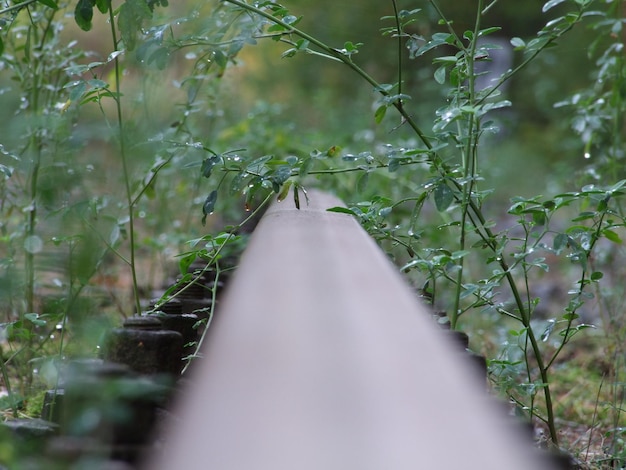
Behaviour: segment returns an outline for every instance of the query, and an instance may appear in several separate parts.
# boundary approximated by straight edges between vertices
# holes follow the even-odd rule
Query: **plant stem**
[[[402,95],[403,87],[403,83],[402,68],[403,64],[402,57],[403,57],[402,50],[402,34],[403,36],[402,26],[399,17],[397,4],[397,0],[392,0],[392,3],[394,11],[394,16],[396,24],[397,34],[398,39],[397,44],[397,57],[398,65],[397,63],[398,85],[398,95]],[[402,99],[399,99],[398,102],[399,110],[404,108]]]
[[[478,132],[474,130],[474,124],[479,125],[474,114],[470,114],[467,131],[467,143],[465,148],[463,157],[464,179],[462,203],[461,207],[462,211],[460,227],[461,231],[459,243],[459,251],[465,250],[466,243],[467,229],[466,224],[468,216],[469,202],[472,198],[476,171],[477,148],[479,136]],[[474,56],[475,58],[476,44],[480,28],[482,7],[483,1],[479,0],[478,4],[473,37],[468,48],[465,49],[465,59],[468,70],[468,90],[470,104],[474,101],[475,93]],[[451,329],[456,329],[457,320],[459,315],[465,257],[461,257],[458,262],[458,269],[456,283],[456,288],[454,306],[449,316]]]
[[[117,115],[120,153],[122,162],[124,183],[128,208],[129,224],[130,266],[133,285],[133,293],[136,313],[140,315],[141,309],[137,277],[135,254],[136,256],[135,243],[134,210],[136,200],[133,200],[126,150],[125,139],[124,124],[121,103],[121,68],[118,56],[114,58],[115,80],[115,99]],[[109,21],[110,25],[114,51],[118,51],[118,43],[115,25],[113,7],[109,8]]]
[[[16,10],[20,10],[30,5],[39,1],[40,0],[27,0],[14,5],[10,6],[1,10],[0,11],[0,15],[2,15]]]
[[[32,70],[32,83],[30,93],[31,110],[36,124],[29,129],[30,139],[31,167],[28,179],[30,183],[28,192],[30,200],[27,213],[26,228],[26,238],[28,247],[25,251],[25,303],[26,313],[35,313],[35,251],[31,248],[37,237],[39,175],[42,163],[45,133],[41,129],[39,119],[43,114],[41,109],[46,103],[42,107],[42,93],[44,89],[46,74],[45,64],[42,58],[42,53],[46,39],[46,34],[54,18],[54,10],[47,18],[47,22],[40,37],[37,22],[30,13],[28,8],[31,22],[27,32],[27,43],[33,44],[33,52],[30,56],[31,62],[28,67]],[[29,331],[29,335],[26,344],[24,364],[28,364],[32,356],[31,346],[35,337],[33,331]],[[30,370],[24,374],[24,380],[26,387],[30,386],[32,379],[32,374]]]

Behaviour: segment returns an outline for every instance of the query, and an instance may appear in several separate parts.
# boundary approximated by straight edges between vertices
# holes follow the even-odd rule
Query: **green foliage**
[[[213,295],[227,254],[241,249],[240,230],[276,196],[280,201],[292,193],[297,206],[305,205],[308,186],[322,186],[336,191],[349,205],[331,210],[353,215],[420,287],[424,300],[446,313],[450,327],[468,329],[485,318],[498,317],[499,350],[489,356],[492,381],[527,417],[544,423],[554,444],[559,444],[553,378],[569,344],[593,326],[584,319],[593,302],[609,304],[603,286],[620,282],[608,261],[621,246],[624,235],[623,113],[624,103],[623,23],[620,1],[603,4],[589,0],[553,0],[533,6],[515,5],[516,17],[499,2],[451,5],[450,1],[415,2],[403,10],[395,0],[372,5],[381,23],[369,24],[350,11],[348,17],[319,13],[317,4],[290,6],[268,1],[227,0],[194,4],[182,15],[165,0],[127,0],[114,8],[109,0],[78,0],[71,4],[32,0],[0,10],[0,72],[11,77],[14,115],[4,120],[0,153],[1,228],[0,297],[3,301],[2,376],[10,396],[1,405],[15,414],[40,379],[33,374],[33,364],[51,364],[71,350],[92,352],[98,341],[91,332],[85,345],[74,345],[89,326],[110,321],[85,312],[101,308],[91,282],[113,259],[128,267],[134,287],[134,307],[122,306],[125,315],[140,308],[136,253],[179,251],[181,278],[163,294],[162,302],[176,296],[201,275],[186,272],[193,261],[200,260],[217,273]],[[496,185],[493,177],[508,164],[495,152],[506,152],[498,127],[504,125],[511,134],[524,132],[502,119],[526,103],[505,87],[523,79],[525,89],[535,90],[551,78],[539,61],[568,40],[585,23],[596,38],[588,50],[596,62],[592,84],[557,103],[554,113],[569,112],[575,137],[548,141],[559,148],[573,147],[587,165],[570,178],[578,165],[566,161],[567,180],[546,195],[516,196],[503,208],[501,193],[514,190]],[[300,73],[271,78],[275,88],[292,79],[313,96],[323,96],[313,88],[327,76],[339,76],[359,99],[330,98],[316,119],[307,96],[292,106],[278,106],[269,88],[261,92],[264,100],[244,110],[249,90],[237,66],[254,62],[264,38],[275,58],[290,59],[272,68],[293,67]],[[65,40],[61,32],[66,11],[73,12],[76,26],[86,32],[108,23],[103,49],[96,56]],[[485,86],[479,84],[484,68],[499,52],[497,36],[508,35],[515,63]],[[538,286],[556,271],[572,283],[558,308],[549,307]],[[624,456],[621,407],[614,405],[613,455]],[[238,221],[214,234],[206,234],[199,224],[212,226],[218,216]],[[532,8],[542,24],[538,32],[520,28]],[[373,47],[372,31],[379,29],[388,55]],[[330,69],[314,73],[302,65],[308,61],[321,68],[326,60]],[[316,23],[325,25],[327,32],[308,33]],[[526,79],[536,66],[537,83]],[[531,176],[542,182],[546,169]],[[112,180],[123,182],[114,189],[107,187]],[[109,176],[103,185],[95,175]]]

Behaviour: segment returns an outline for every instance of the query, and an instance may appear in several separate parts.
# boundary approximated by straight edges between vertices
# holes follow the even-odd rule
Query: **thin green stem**
[[[402,33],[403,33],[398,11],[397,2],[396,0],[392,0],[393,7],[397,33],[397,57],[398,91],[398,95],[402,95],[403,89],[403,77],[402,73],[403,63]],[[403,102],[401,98],[398,101],[399,110],[402,109],[403,111]]]
[[[42,114],[42,109],[46,103],[44,91],[46,75],[45,63],[42,59],[42,53],[46,38],[46,34],[49,30],[54,18],[54,10],[46,19],[46,23],[40,36],[38,21],[31,15],[30,8],[26,8],[30,18],[30,23],[27,33],[27,43],[32,44],[35,52],[29,58],[33,61],[29,64],[32,71],[32,83],[30,93],[30,105],[37,124],[30,128],[31,168],[28,178],[29,184],[28,194],[30,199],[26,219],[26,237],[31,243],[37,238],[39,175],[43,157],[44,137],[38,118]],[[35,312],[35,251],[28,249],[25,253],[25,301],[26,312],[31,313]],[[31,330],[28,337],[25,362],[27,365],[32,355],[31,348],[35,335]],[[26,386],[30,386],[32,375],[29,371],[25,376]]]
[[[32,161],[32,165],[29,177],[30,186],[29,190],[30,204],[28,208],[26,236],[33,241],[36,233],[37,215],[37,201],[39,174],[41,163],[43,145],[40,130],[36,127],[30,129],[31,139],[30,147],[33,153]],[[34,254],[31,250],[27,250],[25,254],[26,294],[26,306],[27,312],[34,312],[34,299],[35,281]],[[35,113],[39,114],[40,92],[41,88],[40,83],[40,74],[41,69],[40,54],[34,54],[32,68],[33,80],[30,98],[32,109]],[[28,42],[32,43],[37,42],[37,27],[31,16],[31,23],[28,29]]]
[[[479,135],[474,128],[475,122],[478,126],[477,118],[471,113],[468,124],[466,138],[467,142],[463,155],[464,180],[461,207],[462,212],[461,216],[459,250],[464,252],[466,244],[469,203],[472,199],[475,178],[477,170],[476,166],[477,150]],[[465,48],[465,60],[467,68],[469,101],[474,103],[475,95],[475,85],[474,60],[477,40],[481,22],[482,0],[479,0],[475,22],[474,33],[469,48]],[[453,308],[449,316],[451,329],[455,330],[460,309],[460,304],[462,292],[462,285],[464,270],[464,256],[458,260],[458,268],[456,280],[456,288]],[[439,13],[444,21],[449,24],[441,11],[437,8]],[[460,129],[459,136],[462,132],[460,120],[458,124]],[[461,40],[455,35],[457,42]]]
[[[12,12],[13,11],[20,10],[34,3],[36,3],[40,0],[27,0],[14,5],[10,6],[1,10],[0,11],[0,15],[1,15]]]
[[[134,217],[135,201],[133,198],[130,181],[130,175],[128,167],[128,158],[126,152],[124,124],[121,102],[121,66],[119,60],[119,55],[114,58],[115,82],[115,98],[118,126],[119,142],[126,196],[127,200],[129,221],[130,266],[133,285],[133,293],[136,313],[140,315],[141,309],[136,268],[135,231]],[[109,8],[109,21],[110,25],[114,51],[118,51],[118,43],[115,25],[113,8]]]
[[[494,6],[498,3],[498,0],[493,0],[491,3],[484,8],[483,9],[481,13],[484,15]]]

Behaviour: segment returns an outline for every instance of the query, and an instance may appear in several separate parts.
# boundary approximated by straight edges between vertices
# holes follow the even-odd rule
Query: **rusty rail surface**
[[[548,467],[533,449],[528,438],[513,431],[508,420],[489,396],[471,364],[434,322],[389,260],[354,219],[347,215],[325,211],[342,203],[331,195],[312,191],[308,207],[303,200],[299,211],[290,200],[272,204],[256,229],[210,330],[202,357],[174,412],[178,419],[165,434],[163,452],[146,464],[147,469],[274,470],[386,470],[404,469],[539,470]]]

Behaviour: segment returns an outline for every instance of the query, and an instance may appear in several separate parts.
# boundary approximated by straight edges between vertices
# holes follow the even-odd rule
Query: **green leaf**
[[[156,174],[145,187],[144,192],[147,198],[153,201],[156,196],[156,188],[157,180],[158,176]]]
[[[0,174],[2,174],[3,175],[5,180],[10,178],[12,175],[14,170],[12,168],[2,164],[0,164]]]
[[[440,84],[445,84],[446,70],[445,66],[441,66],[435,71],[434,76],[435,81]]]
[[[455,39],[453,35],[449,33],[435,33],[430,41],[426,44],[422,46],[414,53],[414,57],[418,57],[435,48],[445,44],[446,45],[453,44]]]
[[[109,86],[105,81],[98,79],[91,79],[87,81],[87,83],[91,89],[105,89]]]
[[[93,10],[93,6],[90,0],[79,0],[75,8],[74,15],[75,20],[77,24],[81,29],[85,31],[89,31],[92,27]]]
[[[229,191],[231,195],[236,194],[243,189],[247,181],[246,181],[249,176],[248,172],[241,172],[236,175],[231,183]]]
[[[301,190],[303,194],[307,205],[309,204],[309,199],[308,194],[306,190],[302,185],[298,184],[294,184],[294,189],[293,193],[294,199],[294,203],[297,209],[300,210],[300,197],[299,193]]]
[[[626,184],[626,180],[622,180],[610,187],[608,191],[608,192],[612,194],[613,193],[622,189],[623,189]]]
[[[108,12],[111,7],[111,0],[96,0],[96,5],[99,11],[104,14]]]
[[[207,197],[205,201],[202,209],[203,213],[202,224],[205,225],[207,216],[213,214],[214,210],[217,199],[217,190],[213,190]]]
[[[511,45],[514,47],[514,50],[520,50],[525,49],[526,45],[525,41],[518,37],[515,37],[510,40]]]
[[[581,212],[578,216],[572,219],[573,222],[577,222],[594,218],[596,216],[596,212],[586,211],[585,212]]]
[[[210,177],[213,169],[221,160],[222,159],[218,156],[212,156],[210,157],[205,159],[202,163],[201,169],[201,173],[203,177],[208,178]]]
[[[296,55],[297,51],[298,52],[296,48],[290,48],[281,54],[281,58],[290,58]]]
[[[434,191],[434,195],[435,203],[436,207],[439,212],[445,212],[452,203],[454,199],[454,194],[445,181],[441,181],[436,187]]]
[[[225,69],[228,63],[228,57],[220,50],[215,50],[213,53],[213,61],[217,64],[220,69]]]
[[[39,318],[40,316],[36,313],[26,313],[25,315],[24,313],[24,318],[28,320],[36,326],[44,326],[48,323],[46,321]]]
[[[291,188],[292,183],[290,180],[283,185],[282,189],[278,195],[277,197],[277,201],[280,202],[284,200],[287,196],[289,192],[290,186]]]
[[[118,26],[122,39],[127,50],[130,51],[134,49],[136,42],[136,35],[140,32],[143,21],[152,17],[152,12],[145,0],[126,0],[119,9],[118,18]]]
[[[542,12],[546,12],[557,5],[566,1],[567,0],[550,0],[544,4],[542,8]]]
[[[344,43],[344,48],[347,52],[349,54],[357,53],[358,52],[358,48],[364,44],[362,43],[357,43],[355,44],[350,41]]]
[[[605,238],[617,244],[621,244],[622,240],[621,239],[617,233],[609,229],[604,229],[602,232]]]
[[[451,254],[451,258],[454,260],[457,260],[462,258],[471,253],[469,250],[459,250],[457,251],[456,251]]]
[[[553,245],[553,250],[558,254],[567,246],[569,239],[569,238],[566,234],[560,233],[554,238]]]
[[[344,207],[336,206],[338,207],[334,207],[327,209],[328,212],[332,212],[339,213],[348,214],[354,216],[358,215],[352,210]]]
[[[533,211],[532,214],[533,221],[536,225],[541,226],[545,225],[546,221],[546,216],[544,212],[542,211]]]
[[[374,117],[375,117],[375,123],[380,124],[384,118],[386,114],[387,110],[387,105],[383,104],[376,109]]]
[[[124,2],[119,9],[118,18],[118,28],[125,46],[129,51],[134,49],[135,41],[135,36],[137,29],[136,21],[128,4]]]
[[[67,86],[63,88],[71,88],[70,95],[69,93],[69,98],[71,102],[77,101],[82,98],[87,90],[87,82],[83,80],[79,80],[81,81],[76,81],[71,84],[65,85]]]
[[[433,64],[446,64],[450,66],[452,66],[456,65],[459,61],[459,59],[455,56],[443,56],[433,59]]]
[[[55,10],[56,10],[59,8],[57,3],[55,1],[51,0],[38,0],[38,2]]]
[[[544,331],[541,336],[541,341],[546,342],[553,331],[556,324],[556,322],[554,319],[550,319]]]
[[[179,262],[179,267],[180,273],[184,275],[187,274],[190,266],[196,258],[196,252],[192,252],[182,257],[181,258]]]
[[[478,37],[482,37],[493,33],[501,30],[503,28],[499,27],[490,27],[479,31],[478,33]]]
[[[3,54],[4,50],[4,44],[2,39],[0,36],[0,57]]]
[[[383,218],[388,216],[392,211],[392,207],[382,207],[378,212],[378,216]]]
[[[597,271],[596,271],[592,273],[590,277],[593,282],[598,281],[604,277],[604,276],[603,272]]]

